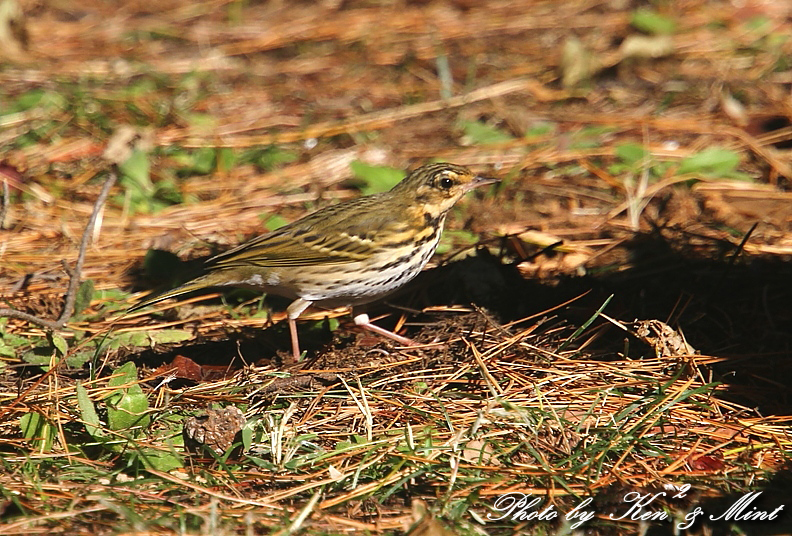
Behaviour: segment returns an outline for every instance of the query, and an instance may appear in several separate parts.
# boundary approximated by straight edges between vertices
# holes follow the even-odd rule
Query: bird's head
[[[476,187],[497,182],[497,179],[480,176],[473,173],[466,167],[448,163],[435,163],[421,166],[413,171],[390,191],[392,195],[412,206],[420,206],[435,217],[448,212],[463,195]]]

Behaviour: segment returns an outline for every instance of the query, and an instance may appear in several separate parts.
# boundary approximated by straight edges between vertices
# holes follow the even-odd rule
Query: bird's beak
[[[485,177],[478,174],[468,185],[468,190],[482,186],[500,182],[500,179],[489,177]]]

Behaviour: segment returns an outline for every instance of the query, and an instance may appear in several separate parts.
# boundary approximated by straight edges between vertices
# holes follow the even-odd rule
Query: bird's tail
[[[162,301],[196,291],[207,289],[217,286],[217,281],[215,281],[211,274],[206,274],[177,287],[167,291],[150,295],[142,301],[134,305],[128,309],[128,313],[134,312]]]

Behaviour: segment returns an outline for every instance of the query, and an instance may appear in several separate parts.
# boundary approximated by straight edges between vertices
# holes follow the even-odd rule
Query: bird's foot
[[[413,347],[414,346],[420,346],[420,344],[411,339],[397,334],[393,332],[371,323],[369,316],[364,313],[353,316],[355,324],[376,333],[393,340],[405,346]]]

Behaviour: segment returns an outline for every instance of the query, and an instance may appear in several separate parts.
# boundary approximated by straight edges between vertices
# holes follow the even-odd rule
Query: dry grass
[[[680,516],[696,505],[713,514],[750,490],[768,491],[763,509],[778,507],[768,495],[788,482],[792,403],[788,398],[792,235],[789,186],[792,113],[789,102],[792,12],[785,2],[669,2],[654,7],[674,22],[671,51],[654,58],[625,58],[621,44],[636,34],[633,9],[599,1],[525,2],[448,0],[433,2],[225,2],[60,6],[24,1],[29,49],[6,47],[0,76],[0,172],[11,184],[11,200],[0,228],[0,297],[21,310],[55,319],[67,281],[60,260],[72,263],[107,167],[99,155],[117,126],[132,123],[149,142],[150,187],[122,177],[96,225],[81,277],[96,284],[92,299],[56,337],[17,319],[1,320],[0,487],[4,503],[2,534],[75,532],[308,533],[399,532],[416,523],[412,533],[571,533],[568,522],[486,522],[489,509],[503,492],[533,493],[565,511],[592,495],[598,517],[585,526],[599,534],[638,533],[648,527],[607,517],[625,510],[623,495],[691,484],[691,494],[650,508]],[[310,350],[305,361],[286,367],[277,353],[287,348],[281,313],[248,296],[230,296],[228,307],[193,297],[182,306],[124,315],[126,307],[182,265],[141,269],[147,250],[164,249],[192,259],[236,243],[278,218],[290,220],[333,200],[356,196],[363,181],[349,183],[351,162],[406,168],[434,157],[504,177],[499,189],[475,195],[454,214],[438,264],[402,293],[382,318],[427,344],[404,350],[356,333],[340,312],[314,311],[301,327]],[[198,413],[231,405],[243,408],[247,423],[240,449],[220,455],[185,448],[181,428]],[[669,351],[635,335],[634,319],[665,321],[698,351]],[[563,58],[574,36],[583,44],[580,64]],[[566,87],[559,81],[575,69],[588,69],[579,83]],[[747,530],[716,524],[715,531]],[[132,376],[119,365],[134,362]]]

